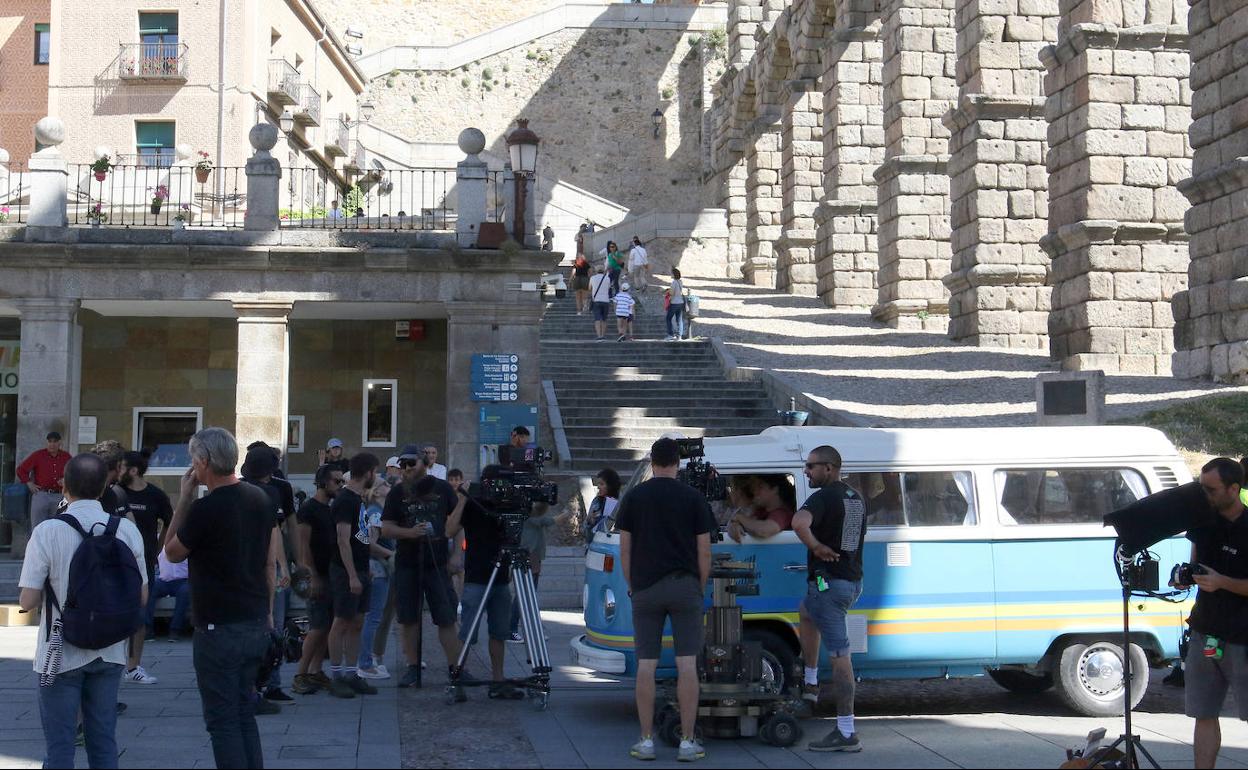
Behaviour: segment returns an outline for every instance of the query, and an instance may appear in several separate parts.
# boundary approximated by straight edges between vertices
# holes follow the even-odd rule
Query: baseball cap
[[[62,436],[59,432],[55,431],[51,431],[46,435],[45,440],[48,441],[62,441]]]
[[[386,468],[397,467],[399,463],[399,456],[392,456],[386,461],[385,466]]]
[[[340,439],[336,438],[331,438],[327,443],[326,448],[331,449],[336,447],[340,448],[344,447],[344,443]]]
[[[409,444],[404,446],[403,450],[397,458],[397,460],[415,460],[424,458],[424,452],[420,445],[416,444]]]

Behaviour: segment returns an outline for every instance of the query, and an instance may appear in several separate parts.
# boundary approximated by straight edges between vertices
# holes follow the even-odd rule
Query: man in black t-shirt
[[[126,452],[120,462],[118,486],[124,490],[128,516],[138,529],[143,539],[146,571],[149,586],[155,586],[156,564],[160,552],[159,537],[171,523],[173,512],[170,500],[162,489],[145,481],[148,464],[147,457],[141,452]],[[136,632],[131,639],[127,668],[122,680],[140,684],[155,684],[157,679],[146,672],[141,665],[142,655],[147,630],[146,626]]]
[[[273,626],[278,631],[285,628],[290,589],[289,563],[286,545],[286,520],[293,511],[293,494],[287,481],[276,479],[273,475],[277,470],[278,461],[277,454],[271,447],[262,442],[254,442],[249,449],[241,469],[244,480],[262,489],[270,499],[278,524],[277,531],[279,536],[274,543],[274,550],[277,557],[274,565],[276,586],[273,604]],[[290,702],[292,698],[281,690],[280,661],[271,667],[267,680],[261,684],[263,698],[269,701]],[[277,713],[270,704],[260,704],[257,709],[264,713]]]
[[[344,482],[342,472],[328,465],[322,465],[314,475],[315,493],[304,502],[297,512],[296,551],[299,567],[310,575],[310,591],[307,600],[309,627],[303,646],[303,652],[298,671],[291,687],[297,694],[310,694],[331,685],[331,681],[321,670],[327,651],[328,634],[332,624],[332,599],[329,594],[329,568],[333,552],[337,546],[337,538],[330,505]]]
[[[332,681],[329,690],[334,697],[351,698],[356,694],[376,694],[377,689],[359,677],[357,667],[361,634],[369,603],[371,584],[369,569],[370,543],[367,513],[364,498],[375,483],[380,462],[376,455],[361,452],[350,459],[350,481],[340,489],[330,508],[336,531],[337,547],[332,551],[329,572],[331,593],[333,600],[334,620],[330,630],[328,642]]]
[[[165,542],[166,557],[174,564],[190,558],[189,575],[196,628],[193,660],[205,718],[217,767],[262,767],[263,753],[254,717],[255,707],[251,695],[261,662],[269,647],[274,577],[276,519],[270,500],[262,490],[239,481],[234,474],[238,461],[238,445],[232,434],[221,428],[207,428],[193,435],[189,445],[192,467],[181,479],[180,496]],[[200,483],[210,490],[202,499],[194,499]]]
[[[126,492],[119,484],[121,464],[126,451],[118,441],[109,439],[98,443],[93,448],[92,453],[100,457],[105,463],[108,470],[108,484],[100,499],[101,505],[106,513],[123,517],[129,517],[129,510]]]
[[[630,491],[617,507],[616,528],[620,533],[621,570],[630,590],[637,661],[636,696],[642,739],[629,751],[633,757],[645,760],[654,759],[653,725],[655,677],[665,622],[670,618],[678,675],[678,695],[682,734],[678,758],[685,762],[705,757],[705,749],[694,739],[699,690],[696,661],[702,647],[704,596],[711,565],[711,536],[718,528],[708,502],[697,490],[677,480],[680,450],[674,440],[664,437],[653,444],[650,455],[653,478]]]
[[[831,659],[838,726],[823,739],[809,744],[811,751],[857,752],[862,748],[854,727],[853,708],[855,683],[850,654],[851,646],[846,624],[847,614],[862,593],[863,562],[862,553],[865,539],[867,510],[862,496],[840,480],[842,459],[838,451],[831,446],[820,446],[809,454],[805,468],[810,487],[818,489],[794,516],[793,529],[808,549],[808,592],[799,609],[802,650],[805,666],[803,698],[817,701],[820,636]]]
[[[349,473],[349,461],[344,452],[344,444],[339,438],[332,438],[327,442],[324,463],[336,469],[341,471],[344,475]]]
[[[1185,713],[1195,720],[1194,742],[1195,768],[1213,768],[1221,747],[1220,717],[1227,692],[1233,689],[1237,716],[1248,721],[1248,518],[1240,493],[1245,481],[1243,465],[1228,458],[1216,458],[1202,468],[1200,483],[1212,508],[1219,514],[1211,524],[1188,532],[1187,537],[1193,543],[1191,561],[1205,570],[1193,578],[1199,589],[1189,621],[1191,636],[1185,661]]]
[[[414,686],[419,676],[420,661],[416,648],[422,620],[417,611],[422,605],[427,608],[436,627],[449,667],[457,660],[461,645],[456,634],[456,609],[458,602],[448,568],[448,519],[465,504],[449,484],[429,474],[429,459],[419,446],[409,444],[398,457],[401,479],[387,495],[382,516],[382,537],[396,541],[395,571],[392,584],[395,595],[395,611],[403,632],[403,643],[408,666],[399,683],[400,688]]]

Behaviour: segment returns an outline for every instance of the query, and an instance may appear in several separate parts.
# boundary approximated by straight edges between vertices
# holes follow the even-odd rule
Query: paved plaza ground
[[[380,683],[380,695],[340,702],[324,694],[300,697],[279,715],[259,718],[267,766],[334,768],[373,767],[612,767],[630,764],[626,751],[636,732],[630,684],[597,677],[568,663],[568,640],[581,629],[578,612],[545,612],[556,669],[556,689],[547,712],[539,712],[529,703],[487,701],[484,691],[472,692],[469,704],[444,705],[445,674],[436,644],[425,652],[430,665],[425,689],[398,691],[393,679]],[[1121,731],[1121,720],[1073,718],[1052,693],[1029,697],[1012,695],[983,678],[957,681],[865,683],[859,688],[859,732],[866,749],[859,755],[812,754],[799,745],[790,750],[771,748],[752,740],[708,742],[708,766],[741,768],[986,767],[1057,767],[1066,747],[1079,744],[1088,730],[1102,725],[1113,735]],[[122,685],[122,699],[130,706],[117,725],[122,767],[213,767],[190,663],[190,643],[150,642],[146,668],[161,681],[153,686]],[[0,629],[0,767],[39,767],[43,746],[30,662],[34,628]],[[1154,672],[1154,685],[1139,712],[1137,726],[1147,746],[1165,767],[1191,767],[1191,722],[1181,715],[1181,691],[1161,686],[1159,672]],[[1248,725],[1226,718],[1221,768],[1248,767]],[[510,675],[524,672],[523,647],[508,645]],[[833,723],[820,719],[804,722],[808,737],[822,735]],[[674,751],[661,749],[659,766],[674,765]],[[480,654],[474,654],[473,671],[487,671]],[[386,663],[396,669],[393,643]]]

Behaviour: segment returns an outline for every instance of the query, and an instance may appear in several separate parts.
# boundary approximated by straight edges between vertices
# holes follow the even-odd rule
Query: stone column
[[[480,223],[487,221],[487,199],[488,165],[478,154],[485,148],[486,140],[483,132],[475,128],[467,128],[458,136],[459,149],[468,156],[457,165],[456,185],[457,243],[464,247],[475,246],[478,240]]]
[[[1049,131],[1049,226],[1042,245],[1052,258],[1053,312],[1050,321],[1050,354],[1065,369],[1168,374],[1173,350],[1171,299],[1186,286],[1188,257],[1183,222],[1188,203],[1174,186],[1190,174],[1190,150],[1187,141],[1191,105],[1186,48],[1188,38],[1179,13],[1167,4],[1161,18],[1150,16],[1158,9],[1142,0],[1099,4],[1063,0],[1058,44],[1044,50]]]
[[[289,302],[257,300],[236,301],[232,304],[238,315],[238,349],[235,435],[241,448],[259,440],[285,451],[289,392],[289,341],[288,318],[293,305]]]
[[[941,121],[956,99],[956,58],[953,14],[954,0],[887,0],[882,9],[885,159],[875,174],[878,201],[880,266],[878,302],[872,309],[873,317],[895,328],[920,328],[945,331],[947,325],[948,299],[942,280],[950,268],[949,180],[946,174],[949,132]]]
[[[471,400],[471,358],[474,353],[505,353],[518,355],[520,362],[518,404],[540,404],[540,345],[539,326],[543,308],[534,296],[533,301],[512,305],[484,302],[455,301],[446,304],[448,315],[446,406],[447,454],[469,479],[476,478],[480,472],[478,438],[479,404]]]
[[[250,130],[248,138],[255,152],[247,161],[245,169],[247,180],[247,207],[244,219],[244,229],[251,231],[273,231],[278,230],[282,174],[280,162],[269,154],[278,141],[278,129],[270,124],[260,122]]]
[[[37,122],[35,131],[38,142],[46,147],[30,157],[28,177],[30,202],[27,223],[31,227],[47,227],[62,228],[68,225],[67,208],[68,166],[59,148],[65,137],[63,122],[56,118],[46,117]]]
[[[948,172],[951,180],[952,272],[943,279],[950,292],[950,337],[988,347],[1046,348],[1050,291],[1047,285],[1049,260],[1037,244],[1047,228],[1047,181],[1042,62],[1038,52],[1057,35],[1057,0],[958,0],[957,15],[959,102],[943,121],[952,132]]]
[[[747,216],[746,243],[746,260],[743,270],[746,281],[755,286],[775,288],[776,259],[775,244],[781,233],[782,199],[780,185],[780,133],[777,116],[762,116],[755,121],[755,138],[747,159],[746,204]]]
[[[1190,140],[1194,150],[1192,177],[1179,186],[1192,205],[1185,219],[1190,240],[1189,289],[1174,296],[1175,334],[1174,376],[1186,378],[1206,378],[1243,384],[1248,381],[1248,260],[1243,257],[1247,242],[1244,200],[1248,197],[1248,166],[1244,126],[1244,67],[1238,53],[1248,47],[1248,33],[1243,3],[1224,4],[1210,0],[1193,0],[1190,11],[1192,114]],[[1155,65],[1171,61],[1158,56]]]
[[[879,10],[876,0],[843,0],[837,4],[833,31],[828,34],[825,52],[826,69],[822,76],[824,115],[823,123],[824,195],[816,212],[818,293],[826,305],[837,308],[870,308],[878,299],[877,191],[874,174],[884,159],[884,143],[882,92],[882,51]]]
[[[17,421],[16,456],[19,462],[34,451],[44,447],[47,433],[54,430],[62,434],[66,451],[76,454],[81,354],[81,329],[77,320],[79,301],[71,299],[49,298],[19,298],[10,301],[18,308],[21,321]],[[13,552],[20,557],[30,534],[25,526],[15,527]]]
[[[727,25],[728,37],[728,59],[730,66],[734,65],[739,69],[751,60],[757,47],[755,36],[763,17],[762,0],[730,0]]]
[[[782,232],[776,246],[778,261],[777,288],[792,294],[815,296],[817,292],[817,278],[814,261],[815,224],[814,215],[822,189],[822,94],[815,79],[799,79],[788,83],[793,94],[787,102],[782,121]]]
[[[741,152],[735,151],[730,154],[729,166],[722,172],[720,187],[719,206],[727,212],[729,230],[728,235],[727,276],[734,279],[743,275],[746,259],[746,235],[748,214],[746,200],[747,166]]]

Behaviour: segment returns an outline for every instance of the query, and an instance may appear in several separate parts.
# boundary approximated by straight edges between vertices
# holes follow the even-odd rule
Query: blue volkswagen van
[[[863,595],[848,619],[856,672],[864,679],[988,676],[1010,691],[1035,692],[1055,688],[1071,708],[1090,717],[1121,714],[1123,697],[1121,589],[1113,558],[1114,532],[1102,526],[1102,516],[1151,493],[1191,481],[1191,475],[1175,448],[1160,432],[1144,428],[1099,426],[1063,428],[938,429],[867,429],[819,427],[772,427],[758,435],[705,439],[706,459],[734,485],[753,474],[785,474],[794,484],[799,505],[811,493],[803,472],[806,455],[818,445],[833,445],[843,454],[845,480],[867,499],[869,512]],[[806,590],[806,550],[790,530],[767,540],[725,538],[713,548],[758,563],[760,595],[742,598],[747,636],[764,644],[767,676],[779,686],[793,685],[799,673],[798,605]],[[620,570],[618,534],[598,534],[586,555],[585,633],[572,641],[573,657],[579,664],[602,673],[629,676],[635,673],[630,603]],[[1149,600],[1132,601],[1132,669],[1140,672],[1175,660],[1190,604]],[[1154,546],[1163,576],[1190,554],[1186,540],[1177,537]],[[659,676],[676,675],[668,637]],[[1133,678],[1133,702],[1143,697],[1148,677]],[[649,462],[642,462],[627,487],[649,478]],[[714,504],[722,525],[732,515],[731,502]]]

